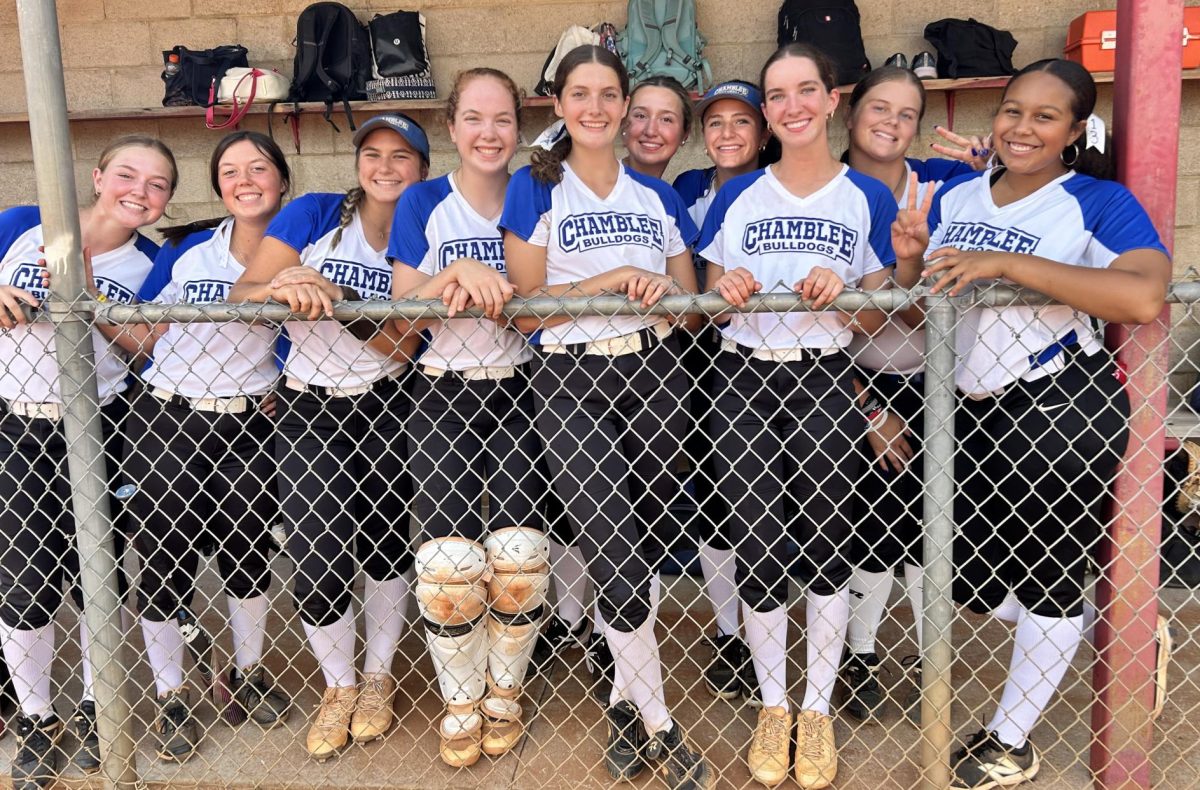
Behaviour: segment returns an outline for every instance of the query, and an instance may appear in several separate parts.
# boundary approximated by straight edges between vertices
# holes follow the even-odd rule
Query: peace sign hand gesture
[[[966,137],[958,135],[942,126],[934,126],[935,132],[956,147],[951,147],[935,143],[931,145],[934,151],[947,157],[966,163],[977,171],[986,169],[991,153],[991,134],[985,137],[973,136]]]
[[[892,245],[898,260],[906,262],[920,261],[928,246],[929,240],[928,216],[931,208],[934,192],[933,188],[927,189],[919,208],[917,202],[918,178],[915,172],[910,175],[907,196],[907,206],[899,210],[891,229]]]

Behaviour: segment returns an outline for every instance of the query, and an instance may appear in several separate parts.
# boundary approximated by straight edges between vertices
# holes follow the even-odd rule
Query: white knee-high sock
[[[54,623],[35,629],[16,629],[0,622],[0,639],[2,643],[4,658],[9,668],[15,694],[21,711],[27,716],[43,717],[53,713],[51,685],[51,671],[55,650]]]
[[[317,626],[301,621],[311,648],[320,665],[327,687],[348,687],[356,685],[354,666],[355,642],[355,623],[351,607],[338,620],[328,626]]]
[[[919,652],[923,651],[923,603],[924,599],[923,592],[924,576],[922,566],[904,563],[904,576],[907,596],[911,606],[915,630],[915,637]]]
[[[987,728],[996,733],[1002,742],[1018,748],[1024,745],[1029,734],[1038,721],[1070,665],[1082,636],[1082,616],[1071,618],[1058,618],[1039,616],[1023,610],[1018,619],[1015,632],[1014,647],[1008,675],[997,710]]]
[[[363,610],[365,623],[364,631],[365,639],[364,674],[390,674],[398,642],[404,631],[406,614],[408,606],[410,586],[409,579],[403,575],[387,581],[377,581],[367,577],[365,581]]]
[[[735,554],[732,549],[720,549],[702,542],[699,547],[699,556],[706,592],[712,606],[718,636],[729,636],[738,634],[739,601],[736,587],[736,567]]]
[[[876,636],[883,614],[886,609],[893,585],[893,575],[890,571],[872,572],[857,567],[853,569],[848,586],[851,604],[850,616],[847,632],[847,640],[851,652],[858,654],[874,654],[876,649]]]
[[[807,647],[807,679],[802,710],[809,710],[828,715],[833,691],[844,646],[850,606],[848,588],[844,588],[833,595],[818,595],[809,590],[807,594],[806,619]]]
[[[79,635],[81,658],[82,692],[81,701],[90,700],[95,702],[95,693],[94,686],[95,674],[93,664],[90,658],[90,633],[85,616],[80,612]]]
[[[627,676],[622,674],[622,664],[614,660],[614,672],[613,685],[609,698],[609,704],[614,705],[623,699],[633,702],[633,699],[625,694],[628,687]],[[651,579],[648,597],[650,611],[647,620],[651,625],[651,636],[653,636],[653,625],[656,621],[661,597],[661,577],[656,573]],[[608,640],[608,635],[614,630],[601,619],[597,621],[604,630],[598,631]],[[609,640],[610,651],[615,656],[616,649]],[[654,642],[657,657],[657,641]],[[596,612],[599,617],[599,609],[597,605]]]
[[[158,622],[143,617],[141,621],[148,662],[154,674],[156,692],[160,696],[183,685],[184,681],[183,663],[186,646],[183,636],[175,619]]]
[[[266,622],[270,605],[267,595],[263,594],[242,599],[227,595],[226,599],[233,644],[235,667],[240,671],[251,667],[261,661],[266,633]]]
[[[997,618],[1006,622],[1017,623],[1020,615],[1025,609],[1013,593],[1009,592],[1004,601],[990,613]],[[1091,601],[1084,599],[1082,613],[1082,637],[1089,645],[1094,647],[1095,627],[1097,616],[1097,611]]]
[[[787,694],[786,670],[788,614],[786,604],[766,612],[757,612],[743,601],[742,606],[742,617],[745,629],[747,644],[750,650],[763,704],[768,707],[779,707],[790,709]]]
[[[655,618],[649,617],[637,629],[628,633],[609,628],[607,637],[622,686],[619,697],[633,703],[638,708],[648,734],[671,730],[672,722],[666,703],[658,643],[654,631]]]
[[[584,603],[589,582],[586,567],[581,550],[575,546],[568,547],[551,540],[549,544],[551,561],[551,574],[553,579],[557,601],[556,608],[557,614],[573,632],[584,615]]]

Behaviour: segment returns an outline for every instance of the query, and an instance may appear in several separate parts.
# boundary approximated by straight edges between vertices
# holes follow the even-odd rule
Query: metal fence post
[[[948,787],[950,780],[949,760],[953,733],[951,722],[951,667],[953,656],[951,631],[954,609],[951,597],[954,479],[955,348],[954,335],[957,311],[949,296],[926,296],[925,435],[923,442],[925,488],[923,501],[924,515],[923,557],[924,565],[923,661],[922,665],[921,744],[922,787],[931,790]]]
[[[50,314],[55,326],[55,347],[60,370],[59,385],[64,407],[63,419],[87,624],[92,637],[89,653],[96,669],[98,733],[103,745],[102,768],[107,787],[132,788],[137,784],[129,702],[122,690],[126,673],[117,660],[121,653],[117,580],[93,350],[90,309],[76,309],[80,302],[87,303],[83,280],[81,241],[55,0],[18,0],[17,8],[26,91],[31,100],[28,109],[46,257],[53,276]]]

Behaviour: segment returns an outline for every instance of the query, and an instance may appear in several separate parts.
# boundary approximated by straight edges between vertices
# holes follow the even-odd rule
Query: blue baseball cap
[[[734,80],[717,84],[708,90],[695,107],[696,117],[702,119],[708,107],[717,101],[724,99],[731,99],[741,101],[750,107],[757,114],[761,114],[763,99],[762,94],[758,87],[749,82]]]
[[[380,128],[388,128],[399,134],[422,157],[427,165],[430,160],[430,152],[428,138],[424,130],[416,121],[401,113],[390,113],[372,117],[358,128],[352,139],[353,144],[357,150],[367,135]]]

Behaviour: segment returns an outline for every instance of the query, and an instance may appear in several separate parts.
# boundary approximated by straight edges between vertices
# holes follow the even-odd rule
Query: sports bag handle
[[[206,110],[206,127],[213,130],[219,130],[236,127],[247,115],[255,97],[257,86],[258,77],[261,72],[255,67],[239,80],[231,98],[231,115],[218,124],[215,116],[217,83],[215,78],[210,89],[209,104]],[[238,94],[243,82],[247,79],[251,80],[248,97],[244,104],[239,104]]]

